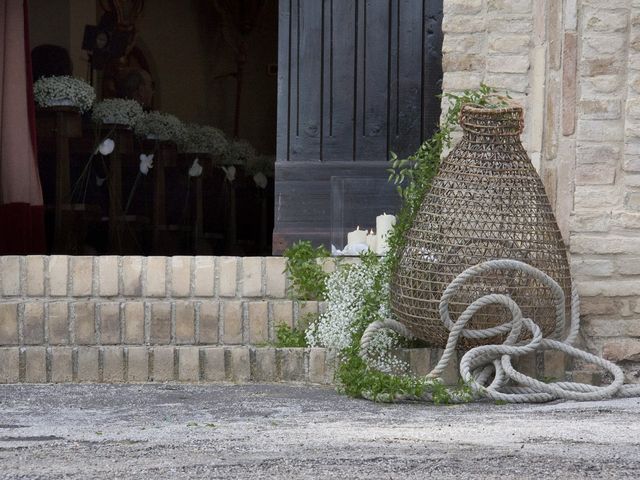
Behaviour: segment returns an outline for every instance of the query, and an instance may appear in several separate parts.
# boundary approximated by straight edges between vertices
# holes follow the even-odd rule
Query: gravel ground
[[[540,405],[497,405],[486,403],[439,407],[425,404],[382,405],[344,397],[327,388],[285,385],[12,385],[0,386],[0,479],[34,478],[177,478],[403,478],[638,478],[640,474],[640,399],[580,403],[570,402]]]

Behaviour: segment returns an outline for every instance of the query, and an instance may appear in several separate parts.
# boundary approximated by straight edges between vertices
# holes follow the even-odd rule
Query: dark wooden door
[[[307,239],[329,246],[331,234],[331,210],[337,199],[331,197],[331,182],[339,178],[387,178],[388,158],[391,151],[403,156],[410,154],[434,131],[440,114],[439,94],[441,90],[442,0],[280,0],[279,15],[278,115],[275,205],[274,253],[279,253],[297,239]],[[389,193],[371,192],[368,212],[359,224],[366,225],[384,210],[389,211]]]

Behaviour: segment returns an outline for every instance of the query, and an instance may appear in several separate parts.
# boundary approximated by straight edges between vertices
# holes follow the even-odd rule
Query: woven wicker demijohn
[[[563,288],[568,303],[570,296],[570,276],[565,247],[545,190],[520,141],[523,123],[523,110],[519,105],[510,104],[503,108],[485,108],[474,105],[463,105],[460,116],[463,138],[442,162],[410,230],[391,283],[391,309],[394,318],[409,328],[414,335],[434,347],[444,347],[449,333],[439,317],[439,302],[445,288],[456,276],[469,267],[490,259],[511,259],[523,261],[547,273]],[[541,327],[544,336],[552,336],[555,328],[555,311],[550,290],[526,275],[511,270],[493,272],[466,284],[450,303],[451,316],[454,321],[473,301],[489,293],[508,294],[522,309],[524,316],[532,319]],[[482,329],[496,326],[510,319],[504,309],[496,306],[488,306],[478,311],[466,327],[473,329]],[[465,338],[459,347],[467,349],[484,342]]]

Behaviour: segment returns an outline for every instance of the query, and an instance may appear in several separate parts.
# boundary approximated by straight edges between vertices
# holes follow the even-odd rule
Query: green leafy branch
[[[399,193],[403,200],[403,207],[396,217],[396,224],[389,238],[390,251],[386,258],[390,262],[386,271],[394,271],[405,243],[406,235],[411,226],[438,169],[443,151],[451,147],[452,132],[459,122],[460,111],[463,105],[470,104],[481,106],[487,108],[499,108],[508,105],[506,99],[510,98],[506,93],[504,97],[497,95],[497,90],[482,83],[478,90],[465,90],[461,94],[445,93],[439,96],[448,100],[449,106],[439,128],[429,139],[422,143],[416,152],[405,159],[399,159],[395,153],[391,153],[389,173],[389,181],[395,184]]]
[[[471,391],[467,385],[461,384],[453,389],[445,387],[441,382],[403,375],[392,375],[369,368],[360,355],[360,340],[364,331],[371,322],[381,318],[381,312],[389,303],[389,287],[392,275],[396,268],[405,244],[407,234],[438,170],[443,151],[451,147],[452,133],[458,123],[461,109],[464,104],[472,104],[488,108],[499,108],[508,105],[505,97],[496,96],[496,90],[483,84],[478,90],[466,90],[460,94],[445,93],[440,97],[448,100],[449,106],[437,131],[419,147],[417,151],[406,159],[399,159],[395,153],[391,153],[389,173],[389,181],[394,183],[404,203],[396,218],[396,224],[389,238],[390,252],[383,260],[371,253],[365,253],[360,257],[363,264],[377,273],[372,288],[362,292],[364,302],[353,327],[352,341],[348,347],[340,352],[340,363],[336,372],[336,379],[340,390],[350,396],[369,398],[378,401],[393,401],[397,398],[422,398],[427,392],[435,403],[444,404],[471,399]],[[318,261],[330,255],[323,247],[314,248],[310,242],[297,242],[284,253],[288,261],[286,270],[289,275],[291,285],[289,293],[292,297],[305,300],[325,298],[325,281],[327,276]],[[299,337],[300,333],[283,329],[278,335],[279,341],[289,344],[302,343]]]
[[[285,270],[289,278],[289,294],[292,298],[303,301],[308,300],[320,300],[324,299],[325,291],[325,281],[328,275],[323,269],[318,259],[324,259],[330,256],[330,252],[323,246],[313,247],[310,241],[298,241],[290,247],[286,249],[283,255],[287,260]]]
[[[371,398],[375,400],[392,400],[399,396],[420,398],[426,392],[430,392],[434,403],[451,403],[454,397],[461,399],[470,398],[469,387],[463,384],[452,390],[446,388],[441,383],[408,376],[398,376],[376,371],[368,367],[359,354],[360,339],[367,326],[378,318],[381,305],[389,304],[388,289],[392,274],[396,269],[406,241],[407,234],[438,170],[443,151],[451,147],[452,133],[459,122],[460,113],[463,105],[472,104],[488,108],[499,108],[507,105],[505,98],[496,95],[496,90],[483,84],[476,90],[465,90],[461,94],[445,93],[440,97],[448,100],[449,106],[439,128],[429,139],[422,143],[416,152],[405,159],[400,159],[395,153],[391,153],[389,173],[389,181],[394,183],[404,203],[396,218],[396,224],[389,238],[390,251],[384,259],[373,289],[364,293],[366,300],[360,315],[351,346],[343,352],[342,359],[336,374],[341,390],[350,396]],[[379,260],[366,255],[362,257],[362,262],[373,262]]]

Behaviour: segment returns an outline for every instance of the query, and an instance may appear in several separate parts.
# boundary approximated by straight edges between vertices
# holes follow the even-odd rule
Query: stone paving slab
[[[421,404],[384,405],[340,396],[328,387],[262,384],[240,385],[222,384],[206,385],[162,384],[128,385],[10,385],[0,386],[0,479],[37,478],[137,478],[409,478],[637,478],[640,467],[640,399],[580,403],[570,402],[541,405],[500,405],[481,403],[453,406],[437,406]]]

